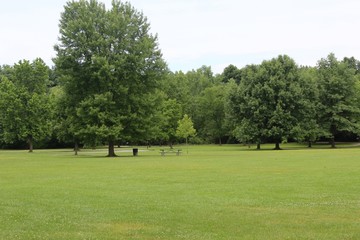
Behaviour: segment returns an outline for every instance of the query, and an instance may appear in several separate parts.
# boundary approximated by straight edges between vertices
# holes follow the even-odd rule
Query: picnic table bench
[[[168,150],[164,149],[160,149],[160,152],[161,156],[165,156],[167,154],[176,154],[178,156],[180,155],[182,150],[180,149],[174,150],[176,149],[170,149]]]

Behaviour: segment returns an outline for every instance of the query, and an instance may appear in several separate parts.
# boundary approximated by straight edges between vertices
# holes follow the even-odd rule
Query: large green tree
[[[320,117],[320,126],[326,134],[326,136],[330,138],[331,146],[335,149],[335,135],[341,132],[359,133],[360,126],[359,125],[359,116],[360,112],[359,99],[357,88],[359,87],[356,81],[355,74],[356,69],[352,66],[349,65],[349,61],[346,60],[341,62],[337,60],[334,54],[329,54],[327,58],[321,59],[318,63],[318,80],[320,95],[319,101],[320,105],[319,111]]]
[[[158,48],[157,37],[150,34],[150,26],[145,16],[129,4],[114,0],[111,7],[108,11],[104,5],[95,0],[86,1],[82,0],[68,2],[61,16],[60,25],[60,43],[55,46],[57,54],[55,61],[58,73],[61,77],[69,109],[68,113],[76,115],[70,119],[80,122],[73,131],[75,135],[79,135],[83,141],[107,141],[109,146],[108,156],[115,156],[114,144],[117,140],[124,139],[128,140],[141,138],[146,131],[153,108],[149,101],[166,69],[166,65]]]
[[[8,71],[8,78],[3,76],[0,85],[0,110],[1,114],[0,118],[1,132],[1,138],[6,143],[12,143],[16,141],[27,141],[29,148],[29,152],[33,152],[33,142],[41,140],[50,134],[50,120],[49,104],[47,90],[47,86],[49,79],[49,69],[41,59],[37,59],[31,62],[25,60],[18,63],[13,66],[11,71]]]
[[[299,122],[302,117],[302,110],[304,103],[302,100],[304,96],[301,89],[301,82],[299,77],[298,68],[294,61],[286,55],[280,56],[269,61],[263,61],[261,65],[255,65],[247,67],[244,71],[238,89],[229,93],[230,111],[236,123],[235,136],[241,141],[256,141],[258,144],[265,139],[268,139],[275,142],[275,149],[280,149],[280,143],[286,141],[294,135],[299,126]]]
[[[244,143],[256,143],[258,149],[260,149],[260,145],[266,138],[266,120],[265,115],[268,107],[263,104],[262,103],[261,89],[258,89],[263,86],[258,81],[259,66],[253,65],[243,68],[243,77],[244,81],[241,82],[240,86],[237,86],[234,81],[230,82],[231,86],[228,91],[228,96],[227,109],[226,111],[228,120],[233,129],[233,134],[235,138]]]

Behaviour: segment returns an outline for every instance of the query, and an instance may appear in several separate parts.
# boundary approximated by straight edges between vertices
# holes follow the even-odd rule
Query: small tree
[[[194,129],[192,120],[191,119],[186,113],[182,119],[178,121],[178,126],[176,132],[176,136],[180,138],[185,138],[186,142],[186,146],[188,142],[188,137],[193,136],[195,136],[196,132],[196,129]]]

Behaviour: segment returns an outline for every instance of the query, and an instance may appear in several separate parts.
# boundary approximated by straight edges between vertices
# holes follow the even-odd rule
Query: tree
[[[134,9],[130,4],[114,0],[110,10],[106,10],[105,6],[95,0],[86,1],[82,0],[78,2],[68,2],[60,19],[60,43],[54,47],[58,55],[54,60],[63,85],[69,109],[73,109],[67,113],[75,115],[69,119],[79,120],[81,124],[77,125],[78,129],[74,129],[74,134],[80,136],[83,141],[98,142],[107,141],[109,146],[107,156],[115,156],[114,147],[114,142],[121,139],[128,140],[141,138],[146,130],[153,109],[148,100],[158,86],[158,80],[162,78],[166,70],[166,65],[158,48],[157,37],[150,34],[150,26],[143,14]]]
[[[343,60],[343,62],[347,64],[348,66],[349,67],[355,70],[355,74],[360,74],[360,61],[356,59],[353,57],[347,58],[349,57],[345,57]]]
[[[176,136],[180,138],[182,138],[186,140],[186,146],[188,142],[188,138],[192,136],[195,136],[196,132],[196,129],[194,129],[192,120],[191,119],[186,113],[182,119],[178,121],[178,126],[176,130]]]
[[[358,133],[360,128],[359,123],[359,117],[360,111],[358,103],[359,103],[357,92],[357,87],[354,68],[350,67],[348,61],[339,62],[336,58],[334,54],[329,54],[327,58],[321,59],[318,63],[318,79],[320,94],[320,106],[319,110],[320,116],[320,125],[328,138],[329,137],[332,148],[335,148],[335,135],[341,132]]]
[[[229,66],[225,68],[222,74],[223,82],[227,83],[232,79],[238,84],[240,83],[241,79],[241,70],[239,69],[235,66],[231,64]]]
[[[262,98],[263,98],[262,94],[264,91],[260,88],[266,87],[259,82],[259,66],[255,65],[249,65],[243,69],[243,80],[238,87],[234,82],[230,82],[231,86],[228,91],[227,111],[227,118],[230,123],[229,124],[233,126],[233,134],[235,138],[244,143],[257,143],[257,149],[260,149],[260,145],[267,137],[267,123],[268,119],[266,117],[268,113],[267,107],[263,102]]]
[[[0,122],[2,130],[2,138],[5,143],[12,143],[19,140],[26,140],[29,147],[29,152],[33,152],[33,142],[43,139],[50,134],[50,120],[49,104],[47,92],[47,85],[49,78],[49,69],[41,59],[37,59],[31,63],[28,61],[21,61],[17,64],[14,65],[10,75],[11,80],[5,77],[4,76],[0,84],[0,108],[2,112]]]
[[[299,77],[298,68],[294,61],[286,55],[280,56],[269,61],[264,61],[258,66],[254,65],[250,66],[245,69],[240,83],[238,89],[230,93],[230,111],[238,125],[235,131],[235,135],[239,140],[246,141],[255,141],[259,144],[264,138],[271,140],[275,142],[275,149],[280,149],[280,143],[287,140],[295,135],[296,129],[299,128],[299,120],[303,117],[301,109],[305,106],[302,100],[304,96],[301,89],[301,82]]]
[[[312,147],[312,143],[319,139],[320,137],[324,136],[324,133],[319,125],[319,94],[317,78],[317,69],[312,67],[303,67],[299,69],[301,83],[301,88],[305,98],[299,99],[302,103],[303,108],[299,109],[302,113],[302,117],[299,122],[299,127],[295,131],[295,139],[300,142],[307,142],[310,149]]]
[[[157,122],[157,126],[158,125],[160,129],[159,134],[160,132],[160,137],[159,135],[160,140],[165,141],[172,147],[173,144],[176,140],[177,135],[176,134],[176,130],[178,125],[178,121],[181,119],[182,113],[181,105],[174,99],[167,99],[162,102],[160,112],[161,110],[161,120]]]
[[[50,96],[50,100],[52,112],[52,118],[51,116],[52,122],[53,132],[56,138],[61,142],[74,144],[74,152],[77,156],[79,149],[80,137],[78,134],[77,129],[80,129],[79,123],[81,122],[77,119],[73,119],[77,117],[76,113],[74,113],[75,109],[69,105],[66,97],[62,87],[58,86],[51,88]]]
[[[213,141],[217,141],[221,146],[222,142],[222,137],[226,136],[228,132],[225,123],[225,85],[217,85],[210,87],[206,88],[198,98],[198,112],[201,118],[200,123],[198,123],[201,127],[198,134]]]
[[[0,117],[1,131],[1,140],[7,143],[12,143],[17,140],[24,138],[24,128],[23,124],[22,113],[24,109],[23,101],[26,95],[23,89],[17,89],[14,83],[5,77],[2,77],[0,83],[0,109],[1,113]]]

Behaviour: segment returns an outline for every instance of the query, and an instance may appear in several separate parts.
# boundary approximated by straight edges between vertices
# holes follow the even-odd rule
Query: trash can
[[[133,156],[137,156],[138,154],[138,148],[133,148]]]

